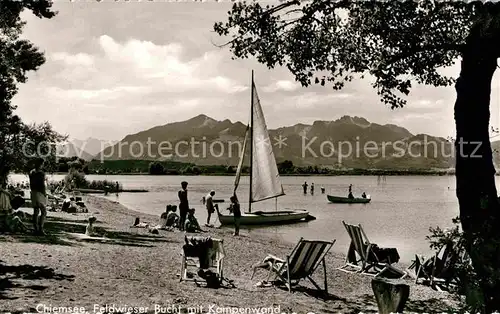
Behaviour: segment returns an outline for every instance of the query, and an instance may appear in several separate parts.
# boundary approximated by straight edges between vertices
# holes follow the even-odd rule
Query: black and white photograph
[[[103,314],[199,314],[500,313],[500,196],[497,188],[500,160],[500,1],[259,0],[0,0],[0,313]]]

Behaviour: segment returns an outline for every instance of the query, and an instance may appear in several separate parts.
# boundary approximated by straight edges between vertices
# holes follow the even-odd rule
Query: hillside
[[[77,157],[87,161],[90,161],[104,149],[113,145],[119,141],[106,141],[93,138],[87,138],[86,140],[74,139],[64,143],[61,143],[57,148],[57,155],[60,157],[67,157],[65,158]]]
[[[405,169],[410,168],[425,169],[454,167],[452,143],[445,139],[424,134],[413,134],[403,127],[391,124],[382,125],[370,122],[362,117],[343,116],[339,119],[331,121],[316,121],[311,124],[299,124],[269,130],[277,161],[290,160],[296,165],[301,166],[315,165],[336,168],[354,168]],[[247,125],[229,120],[218,121],[205,115],[199,115],[186,121],[176,122],[154,127],[138,133],[128,135],[117,144],[107,148],[95,157],[96,159],[111,160],[167,160],[194,163],[201,165],[236,165]]]

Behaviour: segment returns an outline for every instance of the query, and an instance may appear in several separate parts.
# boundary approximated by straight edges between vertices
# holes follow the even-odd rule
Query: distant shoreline
[[[455,176],[455,173],[445,172],[433,172],[393,171],[382,174],[370,173],[360,173],[345,171],[345,172],[322,174],[280,174],[280,176],[285,177],[306,177],[313,176],[322,177],[345,176]],[[95,175],[118,176],[124,176],[122,175],[131,176],[224,176],[233,177],[236,175],[233,173],[213,173],[191,174],[150,174],[146,172],[142,173],[133,172],[131,173],[89,173],[86,175]],[[55,173],[51,173],[51,175],[66,175],[66,172],[57,172]],[[249,174],[242,174],[243,177],[249,176]],[[16,173],[16,175],[21,175],[23,174]]]

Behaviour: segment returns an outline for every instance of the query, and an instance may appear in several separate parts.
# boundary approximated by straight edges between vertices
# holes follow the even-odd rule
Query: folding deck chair
[[[209,264],[207,269],[214,271],[218,276],[221,283],[223,279],[223,263],[225,255],[223,244],[223,240],[209,237],[191,236],[185,236],[185,242],[187,243],[192,240],[210,239],[212,243],[212,247],[207,251]],[[181,268],[180,281],[196,281],[195,276],[190,277],[188,274],[189,270],[195,268],[200,268],[199,256],[189,256],[193,254],[186,254],[183,248],[180,256],[182,256],[181,263]]]
[[[414,276],[416,284],[420,283],[418,279],[422,279],[421,283],[428,282],[431,287],[442,292],[441,286],[447,288],[451,285],[459,283],[454,273],[454,269],[456,265],[460,260],[461,257],[464,262],[466,260],[465,251],[461,255],[460,247],[458,253],[453,243],[449,243],[444,245],[432,256],[428,258],[421,255],[416,254],[415,259],[408,269],[415,269],[415,274]]]
[[[273,272],[275,276],[274,279],[278,278],[283,281],[290,292],[292,291],[292,286],[298,285],[301,279],[307,278],[318,290],[328,293],[325,257],[336,241],[321,241],[305,240],[301,238],[295,247],[284,260],[273,255],[269,255],[260,263],[253,267],[252,280],[257,269],[262,268],[269,270],[268,276],[268,280]],[[324,283],[324,289],[321,289],[319,285],[313,280],[311,276],[321,263],[323,267]]]
[[[361,225],[351,225],[341,221],[350,237],[351,241],[347,254],[345,262],[345,265],[337,269],[342,271],[351,273],[355,272],[378,277],[385,273],[390,272],[401,278],[407,277],[408,273],[393,266],[390,264],[397,262],[397,260],[391,261],[390,256],[387,257],[383,260],[379,257],[374,249],[377,246],[369,241]],[[370,273],[367,271],[374,269],[375,273]]]

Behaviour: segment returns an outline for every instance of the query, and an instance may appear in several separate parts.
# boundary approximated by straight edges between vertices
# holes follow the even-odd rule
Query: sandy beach
[[[303,281],[298,290],[291,293],[280,287],[255,287],[257,282],[266,278],[266,272],[260,271],[251,281],[252,267],[269,253],[284,257],[294,246],[262,235],[249,237],[244,229],[240,237],[233,237],[230,229],[205,228],[208,232],[201,234],[223,239],[226,255],[223,275],[234,282],[235,288],[228,287],[213,289],[198,286],[193,282],[179,282],[180,264],[180,254],[185,234],[181,232],[160,231],[160,235],[153,235],[145,229],[130,228],[135,218],[156,224],[158,217],[145,215],[128,209],[121,204],[101,198],[90,196],[83,198],[90,212],[85,214],[71,214],[49,211],[46,229],[49,235],[45,237],[30,235],[0,235],[0,312],[40,312],[44,307],[84,307],[87,312],[128,312],[122,307],[137,307],[138,311],[152,313],[159,309],[164,313],[187,312],[188,308],[200,310],[204,313],[235,313],[233,308],[246,309],[272,308],[281,313],[358,313],[376,312],[377,308],[371,287],[371,276],[345,273],[335,269],[343,265],[344,256],[332,253],[327,254],[328,297],[320,297],[309,282]],[[458,310],[460,304],[447,293],[435,291],[428,287],[413,284],[413,280],[409,279],[404,282],[410,285],[410,299],[406,306],[406,312],[449,312]],[[90,215],[97,216],[96,231],[109,240],[103,241],[86,241],[74,236],[85,232],[86,220]],[[322,283],[322,271],[317,271],[318,282]],[[404,269],[408,265],[397,265]]]

